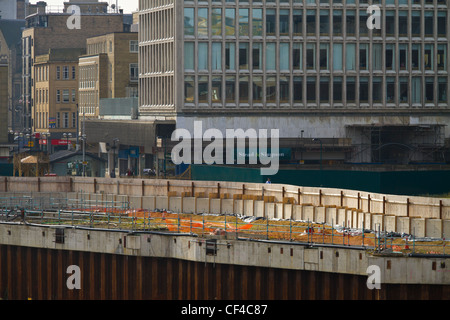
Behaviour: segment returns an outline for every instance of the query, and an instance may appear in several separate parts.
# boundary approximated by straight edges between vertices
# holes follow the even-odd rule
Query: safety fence
[[[271,220],[263,218],[246,217],[235,214],[222,215],[194,214],[177,214],[164,211],[155,211],[133,210],[114,207],[104,208],[93,206],[82,208],[69,208],[50,211],[28,209],[20,210],[0,210],[0,221],[14,223],[20,221],[33,225],[60,227],[77,227],[114,230],[126,232],[162,232],[172,235],[188,234],[198,237],[208,237],[212,236],[227,239],[237,239],[275,241],[285,241],[310,245],[332,245],[364,248],[378,252],[406,254],[410,253],[431,254],[446,254],[450,252],[446,247],[448,240],[444,239],[419,238],[409,234],[400,234],[378,230],[357,229],[331,224],[289,220]]]

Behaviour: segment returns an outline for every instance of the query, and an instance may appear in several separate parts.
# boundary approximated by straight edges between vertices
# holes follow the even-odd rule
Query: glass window
[[[188,103],[194,103],[194,95],[195,85],[194,76],[185,76],[185,82],[184,80],[185,86],[185,91],[184,89],[185,95],[185,102]]]
[[[330,81],[329,77],[321,77],[320,80],[320,86],[319,90],[320,94],[320,102],[324,103],[329,102],[329,85]]]
[[[281,9],[283,10],[280,10],[279,19],[279,26],[280,34],[281,36],[286,35],[286,36],[289,35],[289,20],[290,14],[289,10],[285,9]]]
[[[290,77],[286,76],[280,76],[280,80],[279,83],[280,87],[279,90],[280,98],[280,103],[289,103],[290,97],[290,89],[289,91],[290,85]]]
[[[293,34],[298,36],[302,35],[303,31],[302,25],[303,27],[302,18],[303,10],[294,10],[293,13]]]
[[[386,102],[389,103],[395,103],[395,78],[393,77],[387,77],[386,80]]]
[[[433,18],[434,12],[432,11],[425,11],[425,36],[429,36],[432,37],[433,35]]]
[[[214,103],[221,103],[222,99],[222,77],[220,76],[213,76],[212,79],[211,101]]]
[[[207,37],[208,35],[208,8],[198,8],[198,21],[197,32],[199,36]]]
[[[263,36],[263,26],[262,13],[262,9],[260,9],[254,8],[252,14],[253,15],[252,20],[253,36]]]
[[[222,34],[222,9],[220,8],[212,8],[211,15],[211,21],[212,35],[215,36],[221,36]]]
[[[294,42],[293,45],[293,51],[292,55],[293,61],[293,69],[296,70],[301,70],[302,68],[302,43]]]
[[[355,77],[347,77],[346,84],[346,96],[347,102],[355,102],[356,90],[356,86]]]
[[[382,78],[380,77],[375,77],[373,78],[372,87],[372,97],[373,103],[378,103],[382,101]]]
[[[253,102],[256,103],[262,103],[263,99],[263,80],[262,76],[254,76],[253,79]]]
[[[330,26],[329,21],[329,11],[327,10],[320,10],[320,35],[324,36],[329,35],[329,30]]]
[[[343,47],[342,43],[334,43],[333,46],[333,70],[342,70],[343,68]]]
[[[226,79],[226,90],[225,94],[226,102],[229,103],[235,103],[235,98],[236,98],[235,94],[236,88],[235,90],[235,85],[236,81],[234,76],[227,76]]]
[[[316,78],[314,77],[307,77],[307,101],[310,102],[316,102]]]
[[[198,70],[208,70],[208,43],[206,42],[199,42],[198,45]]]
[[[244,103],[248,103],[249,99],[249,77],[247,76],[240,76],[239,79],[239,102]]]
[[[333,82],[333,98],[334,102],[342,102],[342,77],[334,77]]]
[[[375,43],[377,44],[373,44],[372,53],[373,66],[373,70],[381,70],[382,68],[382,44]]]
[[[314,70],[316,69],[315,64],[316,57],[315,52],[316,45],[313,43],[307,43],[306,54],[306,68],[310,70]]]
[[[211,62],[212,66],[212,70],[222,70],[222,43],[220,42],[213,42],[212,45],[212,60]]]
[[[208,86],[208,76],[199,76],[198,79],[198,102],[201,103],[208,103],[208,97],[209,93]]]
[[[407,70],[408,68],[408,44],[399,44],[399,66],[400,70]]]
[[[307,30],[307,35],[315,35],[316,31],[316,11],[314,10],[307,10],[306,22]]]
[[[293,78],[293,102],[296,103],[302,103],[302,96],[303,88],[302,83],[303,78],[299,76],[297,76]]]
[[[412,99],[412,103],[421,103],[421,95],[422,89],[421,82],[422,78],[420,77],[412,77],[411,91]]]
[[[399,102],[402,103],[406,103],[409,101],[408,98],[408,82],[409,82],[407,77],[400,77],[399,80]]]
[[[291,70],[290,69],[290,44],[288,43],[280,43],[280,70],[285,71]]]
[[[63,92],[63,101],[64,103],[68,103],[70,98],[69,97],[69,91],[68,89],[64,89]]]
[[[242,36],[249,36],[249,9],[244,8],[240,8],[242,9],[239,9],[239,35]]]
[[[399,36],[407,36],[408,22],[408,12],[406,11],[399,11],[398,21],[399,25]]]
[[[235,9],[227,8],[225,11],[225,31],[227,36],[235,36],[235,26],[236,22],[235,13]]]
[[[194,70],[194,42],[184,42],[184,62],[185,70]]]
[[[368,96],[369,90],[368,83],[369,85],[368,77],[360,77],[359,90],[359,98],[360,102],[368,102]]]
[[[425,96],[426,102],[434,102],[434,77],[426,77],[425,80]]]
[[[346,48],[346,70],[356,70],[356,45],[353,43],[347,43]]]
[[[441,102],[447,102],[447,93],[446,95],[447,89],[447,78],[445,77],[439,77],[438,80],[438,101]]]
[[[419,44],[412,44],[411,59],[412,69],[415,70],[420,70],[421,68],[421,45]]]
[[[195,33],[194,20],[195,22],[194,13],[194,8],[185,8],[184,11],[184,34],[187,35],[192,35],[192,37]]]
[[[266,70],[268,71],[272,71],[276,69],[276,50],[275,52],[276,44],[274,43],[266,43]]]
[[[249,43],[247,42],[240,42],[239,45],[239,69],[243,69],[248,70],[249,68]]]
[[[235,43],[226,43],[225,46],[225,66],[227,70],[235,70]]]
[[[412,11],[411,24],[411,32],[412,36],[416,36],[417,37],[421,35],[421,12],[419,11]]]
[[[354,10],[347,10],[346,13],[346,32],[347,36],[353,36],[355,35],[356,27],[356,20],[355,22],[356,11]]]
[[[266,78],[266,102],[269,103],[276,103],[276,86],[277,88],[276,81],[276,77],[274,76],[270,76]]]
[[[432,44],[425,44],[424,55],[424,66],[426,70],[432,70],[433,68],[433,49],[434,45]]]
[[[274,9],[267,9],[266,12],[266,35],[269,36],[275,36],[276,30],[276,10]]]
[[[368,35],[368,30],[367,23],[368,15],[366,11],[364,10],[360,10],[359,23],[359,33],[360,37],[367,37]]]
[[[395,11],[389,10],[387,11],[386,12],[386,36],[394,36],[395,34]]]
[[[253,43],[252,54],[252,60],[253,70],[262,70],[262,43]]]
[[[342,27],[343,23],[342,18],[342,10],[334,10],[333,13],[333,35],[336,36],[341,36],[342,34]]]
[[[321,43],[320,46],[319,58],[320,60],[320,69],[323,70],[328,70],[329,68],[329,44]]]
[[[437,66],[438,70],[447,70],[446,61],[447,60],[446,58],[447,52],[446,54],[447,49],[447,45],[445,44],[438,44],[437,49]]]
[[[61,90],[56,90],[56,102],[59,103],[61,102]]]
[[[389,70],[395,70],[395,45],[393,44],[386,44],[385,54],[386,64],[386,69]]]
[[[438,36],[441,37],[446,37],[447,31],[447,13],[443,11],[439,11],[438,13],[437,28]]]
[[[360,64],[359,66],[360,70],[367,70],[368,68],[368,58],[369,54],[368,49],[368,44],[360,44],[359,53]]]

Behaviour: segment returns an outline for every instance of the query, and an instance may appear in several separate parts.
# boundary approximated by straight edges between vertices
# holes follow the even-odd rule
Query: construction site
[[[448,199],[369,194],[348,190],[323,189],[277,185],[190,181],[74,178],[49,177],[45,178],[4,178],[0,192],[0,290],[3,299],[169,299],[343,299],[383,300],[395,298],[448,299],[450,291],[448,238],[450,234],[450,203]],[[70,265],[80,265],[84,275],[82,289],[75,292],[65,288],[63,271]],[[381,269],[381,290],[370,290],[367,286],[367,267],[377,264]],[[159,276],[169,280],[168,286],[159,281]]]

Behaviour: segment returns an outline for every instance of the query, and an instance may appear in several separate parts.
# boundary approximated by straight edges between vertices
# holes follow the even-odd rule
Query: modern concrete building
[[[24,19],[26,14],[27,9],[29,6],[29,0],[3,0],[1,1],[0,2],[0,19],[7,19],[11,20],[20,19]]]
[[[8,75],[9,73],[8,68],[8,64],[4,61],[0,60],[0,144],[8,144],[8,96],[9,98],[8,91],[9,86]],[[9,149],[8,152],[9,154]]]
[[[80,48],[86,48],[86,39],[98,35],[114,32],[122,32],[124,29],[124,18],[123,14],[98,12],[88,13],[80,15],[81,29],[71,28],[68,27],[68,21],[73,13],[61,12],[48,12],[45,2],[39,4],[37,12],[26,17],[26,28],[23,32],[22,36],[23,56],[23,101],[26,112],[24,119],[24,124],[25,128],[30,128],[36,125],[32,122],[32,109],[36,100],[35,93],[35,77],[33,64],[37,56],[41,55],[48,54],[49,49]],[[80,2],[71,1],[68,3],[76,3]]]
[[[449,124],[450,120],[448,96],[448,45],[449,39],[448,4],[441,0],[411,1],[323,0],[243,1],[160,1],[140,0],[140,50],[140,119],[175,120],[177,127],[194,131],[194,121],[203,121],[203,128],[217,128],[223,132],[227,129],[280,129],[281,145],[291,149],[291,162],[317,163],[323,152],[323,159],[335,163],[441,163],[449,160],[444,158],[445,144],[450,138]],[[372,3],[380,7],[380,28],[369,29],[366,22],[372,18],[367,9]]]

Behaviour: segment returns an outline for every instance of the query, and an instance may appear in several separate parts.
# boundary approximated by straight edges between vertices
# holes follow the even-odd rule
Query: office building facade
[[[315,138],[325,140],[325,159],[338,162],[442,162],[445,143],[449,138],[448,65],[448,3],[443,0],[385,0],[381,1],[349,0],[324,1],[320,0],[244,1],[156,1],[140,0],[140,81],[141,89],[140,112],[143,117],[161,117],[176,120],[178,128],[193,130],[195,121],[202,120],[204,128],[217,128],[224,132],[228,128],[279,129],[281,139],[297,139],[292,145],[294,162],[306,154],[301,150],[312,146],[305,142]],[[379,8],[380,28],[369,29],[367,22],[376,12],[368,9],[373,4]],[[312,160],[317,159],[319,153],[317,147],[309,155]]]

